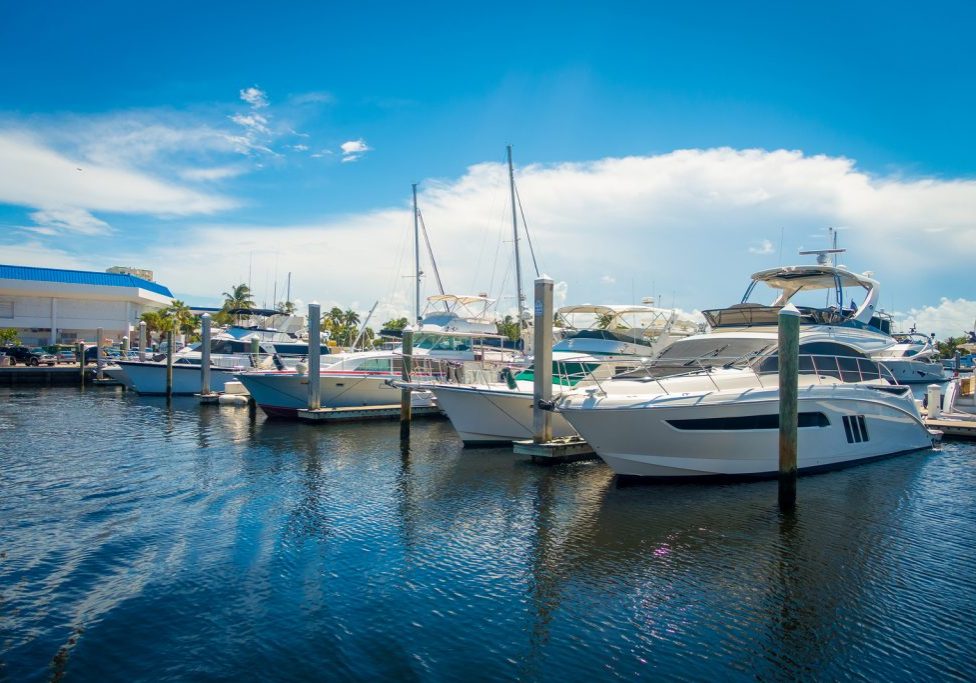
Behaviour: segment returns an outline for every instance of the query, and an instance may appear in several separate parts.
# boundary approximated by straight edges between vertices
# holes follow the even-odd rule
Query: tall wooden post
[[[552,420],[551,411],[540,408],[540,402],[551,402],[553,386],[552,369],[553,286],[553,280],[547,276],[541,276],[534,281],[534,353],[533,422],[534,429],[533,442],[538,443],[547,443],[552,441]]]
[[[404,329],[402,339],[402,364],[401,377],[404,382],[411,381],[412,367],[413,337],[413,330],[409,329]],[[400,431],[401,439],[409,437],[410,427],[410,423],[412,419],[412,393],[410,387],[404,387],[401,391]]]
[[[308,352],[308,390],[307,405],[309,410],[317,410],[321,407],[320,376],[321,332],[321,306],[317,303],[309,303],[308,308],[308,323],[309,327]]]
[[[201,345],[201,395],[206,396],[211,395],[211,317],[209,313],[204,313],[201,317],[202,334]]]
[[[103,371],[104,362],[102,348],[103,328],[97,328],[96,333],[96,379],[101,382],[104,378]]]
[[[83,389],[85,382],[85,346],[84,341],[77,342],[77,354],[80,371],[80,384]]]
[[[789,304],[780,310],[778,317],[779,409],[779,478],[778,499],[781,510],[790,511],[795,509],[797,473],[799,338],[800,313],[795,306]]]
[[[147,330],[147,323],[144,321],[140,321],[139,326],[139,362],[145,362],[146,358]]]
[[[167,397],[171,397],[173,392],[173,367],[174,345],[174,334],[172,330],[166,332],[167,349],[166,354],[166,387],[165,392]]]

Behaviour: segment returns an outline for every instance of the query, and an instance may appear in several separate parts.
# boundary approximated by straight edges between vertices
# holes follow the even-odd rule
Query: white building
[[[14,328],[23,343],[29,346],[76,342],[82,340],[94,342],[97,328],[102,328],[104,338],[118,341],[138,328],[139,319],[143,312],[160,309],[172,303],[173,295],[167,287],[131,275],[92,271],[65,270],[0,264],[0,328]]]

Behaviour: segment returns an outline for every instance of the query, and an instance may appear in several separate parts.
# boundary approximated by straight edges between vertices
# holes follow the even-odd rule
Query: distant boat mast
[[[421,277],[422,273],[420,263],[420,247],[419,224],[419,218],[417,202],[417,184],[412,184],[415,242],[415,275],[416,279],[415,296],[415,318],[419,327],[421,320],[421,308],[420,304],[421,296]]]
[[[519,239],[515,187],[512,154],[512,145],[507,145],[507,153],[512,211],[514,243],[515,266],[517,289],[517,298],[518,320],[520,330],[525,326],[525,315],[523,287],[520,260]]]

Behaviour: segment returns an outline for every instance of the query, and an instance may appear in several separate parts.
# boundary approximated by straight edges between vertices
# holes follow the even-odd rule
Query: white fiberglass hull
[[[778,390],[774,388],[647,396],[629,403],[622,396],[603,404],[599,395],[578,395],[560,404],[559,411],[618,475],[663,478],[717,476],[774,476],[778,471]],[[798,468],[801,472],[829,469],[933,446],[932,438],[920,419],[910,394],[896,395],[862,385],[827,384],[801,386],[799,401],[801,427],[798,431]]]
[[[238,377],[257,404],[268,416],[285,417],[296,417],[298,411],[308,407],[308,374],[283,371],[278,372],[244,373]],[[320,405],[324,408],[376,406],[398,404],[400,400],[400,390],[386,384],[386,380],[394,378],[389,375],[366,375],[351,373],[324,374],[320,374]],[[431,405],[431,395],[426,392],[414,392],[413,405]]]
[[[905,360],[896,360],[878,359],[892,374],[900,384],[939,382],[946,380],[943,366],[939,363]]]
[[[533,394],[510,390],[505,386],[479,385],[471,386],[449,385],[427,385],[434,395],[441,410],[446,414],[465,445],[486,445],[492,443],[503,443],[532,438],[534,434]],[[558,413],[552,413],[552,432],[554,438],[576,436],[575,429]]]
[[[125,376],[119,380],[141,394],[156,395],[166,395],[166,364],[154,362],[119,361],[119,374]],[[200,365],[173,364],[173,394],[182,395],[200,394],[202,386],[201,370]],[[236,373],[241,372],[240,368],[235,369],[211,367],[210,374],[210,388],[212,392],[222,392],[227,381],[233,380]]]

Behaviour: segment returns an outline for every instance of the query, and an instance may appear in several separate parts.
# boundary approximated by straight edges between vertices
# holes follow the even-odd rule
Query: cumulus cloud
[[[897,316],[941,337],[970,329],[974,316],[967,298],[976,251],[976,180],[881,176],[865,173],[850,159],[783,151],[717,149],[529,166],[517,170],[516,179],[541,270],[560,283],[563,303],[630,303],[658,293],[661,305],[694,311],[738,302],[752,272],[779,265],[778,252],[762,235],[781,234],[784,263],[810,263],[811,257],[797,255],[797,248],[828,247],[809,235],[844,224],[842,261],[856,271],[873,270],[881,285],[881,304],[892,310],[911,311]],[[159,272],[159,280],[208,301],[219,301],[219,293],[246,277],[250,252],[260,253],[274,243],[281,272],[293,272],[293,296],[347,307],[359,301],[366,310],[376,299],[387,303],[380,316],[397,317],[411,313],[412,215],[407,191],[401,205],[352,215],[325,217],[296,224],[187,224],[172,233],[172,246],[141,246],[137,254],[111,252],[113,261],[136,259]],[[486,292],[499,299],[502,313],[515,309],[507,170],[501,163],[474,164],[459,178],[422,182],[419,200],[447,290],[460,294]],[[938,238],[954,245],[953,250],[920,248],[926,228],[939,228]],[[531,260],[523,248],[525,282],[532,281]],[[194,250],[183,249],[184,237],[193,236]],[[260,299],[264,274],[253,280]],[[0,169],[0,194],[10,190]],[[329,268],[321,268],[322,253],[330,254]],[[427,276],[423,286],[432,294],[432,278]],[[95,212],[99,208],[80,203],[78,207]],[[343,148],[341,152],[356,154],[359,147]],[[36,182],[20,188],[25,194]]]
[[[240,99],[251,105],[254,108],[263,108],[268,106],[268,102],[266,93],[257,87],[253,86],[240,90]]]
[[[341,144],[342,158],[342,162],[350,162],[358,160],[364,154],[372,149],[366,143],[361,137],[360,139],[347,141]]]
[[[266,134],[270,132],[267,126],[268,122],[267,118],[259,114],[253,113],[249,114],[236,114],[230,117],[233,122],[251,131],[259,133]]]
[[[938,338],[965,336],[968,331],[976,330],[976,301],[960,298],[954,299],[942,298],[938,304],[912,309],[906,314],[895,314],[896,321],[900,323],[901,331],[908,331],[913,325],[918,332],[928,334],[935,333]]]

